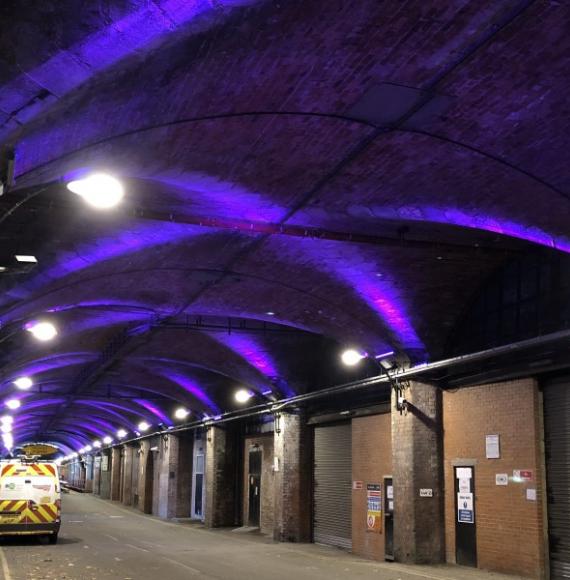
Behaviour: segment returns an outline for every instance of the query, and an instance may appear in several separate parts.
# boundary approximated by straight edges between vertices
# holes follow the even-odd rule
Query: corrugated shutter
[[[544,391],[546,468],[547,474],[548,512],[550,552],[551,580],[560,580],[570,578],[570,377],[564,381],[559,381],[545,386]]]
[[[352,521],[351,498],[352,461],[351,454],[351,423],[337,425],[321,426],[315,428],[314,479],[314,542],[321,543],[351,549],[352,545],[351,534]]]

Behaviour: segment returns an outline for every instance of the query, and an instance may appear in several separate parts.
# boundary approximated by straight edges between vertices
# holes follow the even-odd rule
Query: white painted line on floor
[[[82,520],[72,520],[68,522],[66,523],[84,523],[84,521]]]
[[[194,568],[180,562],[164,556],[161,556],[161,559],[176,565],[184,568],[192,573],[192,574],[197,575],[201,575],[201,574],[200,570]],[[202,576],[203,578],[209,576]]]
[[[125,516],[111,515],[108,517],[113,518],[117,519],[118,518],[123,519],[124,517]]]
[[[115,537],[111,535],[107,534],[102,534],[116,542],[120,541]]]
[[[125,545],[134,549],[137,550],[149,553],[149,550],[143,548],[130,544],[126,543]]]
[[[0,562],[4,580],[12,580],[12,576],[11,575],[6,557],[2,548],[1,546],[0,549]]]

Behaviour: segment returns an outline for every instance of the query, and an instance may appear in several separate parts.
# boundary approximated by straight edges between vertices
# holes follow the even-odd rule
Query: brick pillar
[[[153,454],[150,450],[151,444],[150,440],[147,439],[140,442],[139,476],[138,481],[139,488],[138,492],[139,498],[139,509],[144,513],[151,514],[153,502],[153,477],[154,471]]]
[[[113,447],[112,450],[112,454],[110,458],[111,466],[111,480],[110,499],[114,501],[121,501],[120,492],[121,462],[121,447]]]
[[[310,541],[311,527],[311,511],[307,500],[311,493],[311,455],[310,451],[311,443],[304,415],[281,413],[275,421],[274,444],[274,473],[274,539],[278,541],[301,542]]]
[[[93,476],[93,492],[98,495],[100,495],[101,491],[100,489],[101,485],[101,455],[94,457]]]
[[[177,436],[178,440],[177,474],[176,483],[176,508],[174,516],[180,518],[189,518],[191,515],[192,478],[193,462],[193,450],[194,432],[186,432]]]
[[[444,538],[443,441],[441,391],[433,385],[412,381],[404,396],[408,402],[408,414],[400,414],[395,407],[395,395],[392,396],[392,436],[394,503],[394,553],[396,561],[408,563],[444,563]],[[433,489],[433,497],[420,497],[419,493],[422,488]]]
[[[122,503],[126,505],[131,505],[133,496],[132,489],[132,468],[134,448],[130,445],[125,445],[123,449],[123,468],[122,477],[123,481],[122,490]]]
[[[112,470],[115,464],[110,450],[101,451],[101,460],[100,483],[100,497],[103,499],[111,499],[111,490]]]
[[[236,463],[238,454],[237,439],[232,429],[213,426],[207,429],[206,437],[207,441],[206,464],[206,497],[205,526],[210,527],[231,526],[236,524],[235,509],[236,487]]]

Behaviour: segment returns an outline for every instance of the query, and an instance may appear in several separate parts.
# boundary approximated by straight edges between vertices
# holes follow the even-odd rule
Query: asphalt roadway
[[[63,521],[58,544],[53,546],[38,538],[1,538],[0,543],[0,577],[4,580],[97,580],[109,578],[127,580],[187,580],[191,578],[223,580],[324,580],[339,579],[414,580],[447,580],[460,578],[464,580],[493,580],[514,578],[454,567],[408,567],[397,564],[364,560],[337,549],[309,544],[292,544],[276,543],[262,535],[238,533],[227,530],[208,530],[198,524],[168,522],[141,514],[135,510],[90,496],[73,493],[63,495]]]

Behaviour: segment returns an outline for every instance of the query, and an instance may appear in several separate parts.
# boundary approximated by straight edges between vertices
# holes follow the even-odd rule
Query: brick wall
[[[262,451],[261,495],[260,516],[260,529],[262,533],[273,535],[274,517],[274,484],[273,461],[274,454],[273,443],[273,432],[266,435],[246,438],[244,442],[244,473],[243,496],[243,521],[244,525],[248,525],[249,508],[249,486],[248,482],[249,466],[249,451],[253,446],[258,445]]]
[[[475,387],[444,393],[444,453],[445,469],[446,553],[448,562],[455,562],[455,498],[453,465],[465,461],[472,461],[475,471],[475,503],[477,535],[478,566],[485,569],[537,578],[542,577],[545,559],[543,536],[542,463],[540,450],[541,430],[539,392],[533,379],[526,379]],[[486,459],[485,438],[486,434],[499,434],[501,459]],[[529,483],[516,483],[512,479],[514,469],[533,470],[534,480]],[[499,472],[510,475],[508,486],[496,486],[495,477]],[[537,489],[537,501],[527,501],[526,488]]]
[[[391,418],[389,414],[378,415],[353,419],[352,424],[352,481],[363,481],[363,490],[352,490],[352,552],[363,557],[379,560],[384,560],[385,537],[383,524],[381,533],[368,532],[366,519],[367,513],[367,497],[366,484],[371,483],[380,483],[384,489],[383,478],[392,474]]]

